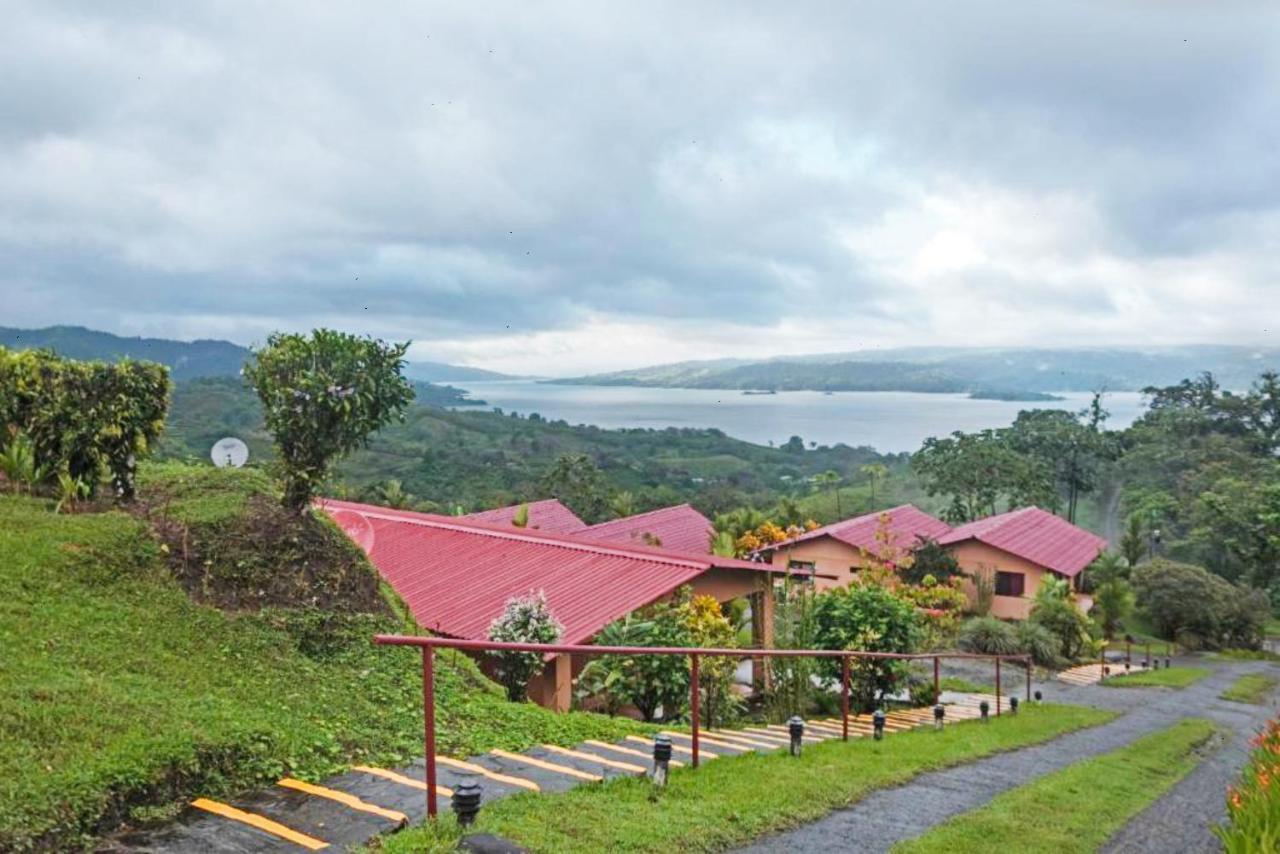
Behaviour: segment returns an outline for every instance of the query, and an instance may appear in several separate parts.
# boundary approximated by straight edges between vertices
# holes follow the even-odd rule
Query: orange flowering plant
[[[1238,784],[1228,790],[1228,824],[1216,829],[1227,854],[1257,854],[1280,851],[1280,716],[1271,720],[1252,742],[1254,750]]]

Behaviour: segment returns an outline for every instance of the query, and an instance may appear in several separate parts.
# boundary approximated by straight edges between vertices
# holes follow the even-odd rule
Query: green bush
[[[1267,594],[1256,589],[1235,585],[1197,566],[1158,559],[1134,569],[1132,579],[1139,606],[1151,622],[1158,636],[1178,641],[1190,647],[1204,646],[1210,648],[1229,647],[1257,649],[1261,646],[1270,609]]]
[[[1032,608],[1029,622],[1042,628],[1052,636],[1056,643],[1056,655],[1068,661],[1077,660],[1088,649],[1092,641],[1090,630],[1092,626],[1091,622],[1069,599],[1058,597],[1047,597],[1036,601]]]
[[[1036,664],[1048,667],[1055,666],[1060,662],[1059,653],[1059,639],[1039,622],[1023,621],[1018,624],[1015,630],[1017,646],[1020,653],[1029,654]]]
[[[976,617],[968,620],[961,626],[957,642],[961,649],[969,652],[996,655],[1007,655],[1018,654],[1021,650],[1015,630],[1010,624],[993,617]]]
[[[495,619],[489,629],[488,638],[492,641],[514,643],[553,644],[560,640],[563,632],[563,625],[552,615],[544,592],[538,591],[524,596],[514,596],[507,601],[503,613]],[[526,699],[528,682],[544,668],[544,656],[541,652],[492,651],[488,654],[495,662],[498,681],[505,687],[509,701],[521,701]]]
[[[164,427],[171,388],[168,368],[157,364],[126,359],[113,364],[62,359],[48,351],[32,350],[12,352],[0,347],[0,425],[7,436],[26,435],[34,449],[34,470],[49,479],[61,473],[82,484],[93,495],[104,474],[109,477],[116,495],[125,501],[134,498],[137,460],[148,453]]]
[[[908,653],[918,648],[922,635],[920,618],[911,603],[878,585],[868,584],[836,589],[817,595],[815,603],[816,644],[823,649]],[[909,669],[902,661],[856,658],[851,663],[851,692],[860,710],[871,711],[882,701],[884,695],[897,689],[909,677]],[[829,679],[839,679],[841,665],[838,659],[822,659],[818,671]]]

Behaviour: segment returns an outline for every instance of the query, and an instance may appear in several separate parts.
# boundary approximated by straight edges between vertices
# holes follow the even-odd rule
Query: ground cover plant
[[[144,816],[158,818],[196,793],[215,797],[273,781],[285,773],[314,780],[356,763],[396,765],[422,754],[420,657],[413,651],[373,647],[371,634],[405,628],[391,608],[374,612],[279,606],[229,613],[193,601],[177,578],[145,518],[117,511],[55,516],[48,500],[0,495],[0,645],[1,718],[6,732],[0,743],[0,851],[39,846],[66,851],[90,844],[92,835]],[[461,757],[495,747],[518,750],[543,741],[571,745],[585,738],[613,739],[641,729],[628,721],[587,714],[556,715],[530,704],[510,704],[464,655],[445,653],[438,657],[437,696],[440,752]],[[141,502],[169,481],[169,517],[206,521],[200,535],[210,537],[248,502],[260,499],[261,481],[252,472],[216,473],[230,484],[207,492],[198,485],[207,467],[187,483],[176,469],[142,474]]]
[[[1208,676],[1212,672],[1209,668],[1197,667],[1171,667],[1163,669],[1138,672],[1121,675],[1113,675],[1103,680],[1100,684],[1110,687],[1162,687],[1178,689],[1186,687]]]
[[[1189,719],[1139,739],[1126,747],[1080,762],[999,795],[984,807],[957,816],[919,837],[894,846],[893,854],[941,854],[945,852],[991,850],[1094,853],[1118,829],[1192,770],[1201,761],[1216,732],[1211,721]]]
[[[1070,731],[1107,722],[1114,713],[1088,708],[1045,705],[1027,707],[1016,716],[1004,716],[987,725],[971,722],[947,727],[944,731],[918,730],[895,734],[881,742],[861,738],[848,743],[830,741],[806,747],[800,759],[781,754],[723,757],[698,769],[673,769],[666,789],[656,790],[646,779],[622,778],[598,785],[582,786],[561,795],[523,794],[503,799],[482,809],[475,831],[500,835],[532,850],[557,852],[725,850],[765,834],[801,824],[859,800],[873,790],[899,784],[921,773],[1047,740]],[[453,851],[459,837],[458,827],[447,815],[435,823],[388,837],[378,844],[387,852]]]
[[[1227,854],[1269,854],[1280,849],[1280,771],[1280,717],[1272,719],[1252,742],[1254,749],[1237,785],[1228,791],[1228,823],[1217,831]]]
[[[1280,682],[1275,676],[1264,674],[1246,674],[1237,678],[1234,683],[1221,693],[1221,698],[1230,701],[1254,704],[1262,704]]]

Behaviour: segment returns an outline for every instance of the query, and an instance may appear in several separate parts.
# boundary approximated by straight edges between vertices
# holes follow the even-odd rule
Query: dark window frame
[[[1026,573],[997,571],[995,582],[995,595],[1010,597],[1024,597],[1026,588]]]

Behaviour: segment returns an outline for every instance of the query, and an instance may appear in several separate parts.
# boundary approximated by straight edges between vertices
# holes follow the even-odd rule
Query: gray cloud
[[[677,357],[799,352],[867,343],[1053,343],[1263,339],[1276,326],[1274,253],[1280,180],[1280,19],[1272,5],[1103,3],[653,4],[633,8],[561,3],[487,9],[457,4],[30,4],[10,8],[0,42],[0,276],[6,325],[81,322],[120,332],[255,339],[271,329],[327,324],[419,340],[418,354],[567,371]]]

